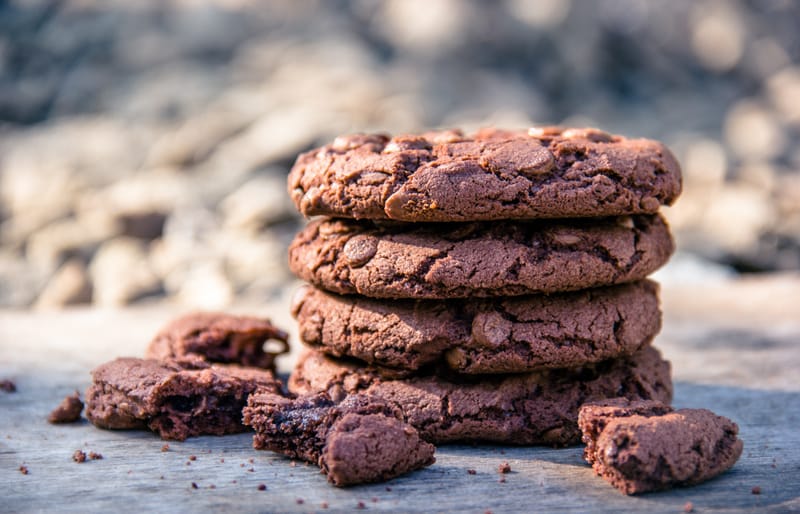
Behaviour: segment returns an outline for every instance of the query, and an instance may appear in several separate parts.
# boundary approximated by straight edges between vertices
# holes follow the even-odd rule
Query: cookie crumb
[[[292,460],[290,462],[290,466],[292,467],[296,467],[297,464],[296,461]]]
[[[161,448],[161,452],[167,452],[171,449],[170,448],[169,444],[163,444]]]
[[[248,462],[252,464],[254,464],[254,458],[250,458],[249,460],[248,458]]]
[[[506,483],[506,479],[505,477],[501,477],[498,481],[500,483]]]
[[[329,505],[328,502],[322,502],[321,504],[321,508],[324,509],[328,509]]]
[[[198,489],[198,485],[194,482],[192,482],[191,485],[192,489]]]
[[[29,473],[28,467],[24,465],[21,465],[19,468],[20,473],[24,475],[28,475]]]
[[[103,459],[103,458],[102,454],[92,451],[90,451],[88,455],[89,459],[94,460],[98,460]]]
[[[216,489],[216,485],[215,484],[211,484],[210,486],[209,484],[209,489]]]
[[[304,503],[304,499],[300,498],[299,497],[296,501],[297,504],[300,505]]]
[[[371,500],[371,502],[376,503],[380,500],[376,497],[372,497]]]
[[[761,494],[761,490],[760,486],[754,486],[751,491],[752,494],[755,495],[759,495]]]
[[[252,467],[251,467],[246,471],[250,472],[254,472],[254,468]]]
[[[257,486],[257,488],[259,491],[263,491],[266,490],[266,485],[262,483]]]
[[[222,457],[220,460],[220,463],[224,463],[225,461],[224,457],[223,459]]]
[[[16,385],[13,381],[6,379],[1,381],[0,382],[0,390],[1,390],[7,393],[13,393],[17,391]]]
[[[80,450],[76,450],[73,455],[72,457],[75,462],[79,463],[83,463],[87,460],[87,456],[86,453]]]
[[[686,502],[686,504],[684,506],[683,510],[685,513],[689,513],[693,512],[694,508],[692,502]]]
[[[198,458],[194,455],[191,455],[187,458],[191,461],[196,461],[197,459]]]
[[[385,486],[385,490],[388,492],[391,492],[392,491],[392,487],[388,486],[386,488]]]
[[[366,506],[363,501],[359,501],[357,505],[357,508],[360,509],[365,509],[366,507]]]
[[[499,465],[498,468],[498,472],[502,474],[506,474],[511,472],[511,468],[508,462],[506,461],[505,461]]]
[[[49,415],[47,419],[49,423],[70,423],[78,421],[85,404],[81,401],[79,392],[75,390],[74,394],[65,397],[62,401]]]
[[[467,472],[470,475],[476,475],[477,473],[478,472],[474,469],[468,469]]]

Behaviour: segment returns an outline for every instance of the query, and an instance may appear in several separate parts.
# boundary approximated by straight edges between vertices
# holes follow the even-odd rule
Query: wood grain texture
[[[219,511],[262,512],[351,512],[362,502],[366,511],[399,512],[618,512],[681,512],[689,500],[697,512],[800,512],[800,355],[800,277],[790,276],[774,281],[732,283],[724,286],[664,288],[665,328],[656,343],[673,362],[676,407],[707,407],[738,422],[745,445],[743,456],[731,471],[698,487],[625,498],[594,474],[581,458],[581,448],[558,449],[487,446],[447,446],[438,448],[436,465],[384,484],[338,489],[329,485],[316,467],[252,449],[250,435],[194,438],[181,443],[170,441],[170,452],[161,452],[162,440],[148,432],[98,430],[86,422],[54,427],[45,418],[65,395],[88,386],[90,368],[117,355],[139,355],[161,324],[180,312],[171,307],[153,306],[117,311],[77,310],[50,313],[0,312],[0,378],[14,379],[18,393],[0,393],[0,481],[3,485],[0,512]],[[265,306],[238,306],[234,311],[268,315],[296,336],[285,298]],[[78,464],[70,458],[76,449],[102,453],[104,459]],[[513,470],[499,483],[498,466],[507,460]],[[279,361],[279,367],[288,371],[293,356]],[[765,298],[777,302],[776,310],[758,302]],[[18,471],[23,463],[30,470],[27,476]],[[754,486],[762,488],[760,496],[750,493]]]

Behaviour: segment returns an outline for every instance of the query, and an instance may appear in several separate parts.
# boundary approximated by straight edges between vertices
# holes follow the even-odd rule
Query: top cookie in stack
[[[304,357],[289,382],[295,393],[326,391],[333,396],[373,387],[376,380],[404,385],[433,381],[425,387],[451,396],[444,402],[457,411],[452,395],[469,374],[473,399],[511,389],[527,410],[511,414],[522,418],[529,435],[511,441],[511,429],[492,427],[488,439],[510,442],[574,442],[578,406],[591,398],[621,396],[670,401],[669,365],[648,345],[661,327],[656,285],[645,278],[667,261],[674,248],[669,229],[657,209],[674,201],[682,189],[679,165],[668,149],[658,142],[611,135],[595,129],[563,129],[547,127],[522,132],[485,130],[468,137],[457,131],[434,132],[416,136],[357,135],[337,138],[334,143],[301,155],[289,175],[289,191],[299,210],[307,216],[322,215],[297,235],[289,250],[291,271],[314,286],[301,289],[292,307],[303,342],[326,355],[350,360],[332,360],[315,352]],[[545,406],[528,402],[527,395],[542,397],[542,390],[554,401],[564,400],[563,419],[546,427],[549,433],[530,431],[535,411]],[[445,436],[429,435],[434,442],[488,438],[478,425]],[[604,375],[610,368],[636,373]],[[500,422],[510,414],[493,407]]]
[[[458,131],[431,132],[418,136],[355,135],[337,138],[332,144],[300,155],[289,176],[289,192],[300,212],[307,216],[318,215],[371,220],[390,219],[407,222],[451,222],[554,218],[596,217],[657,213],[660,205],[670,205],[681,192],[680,167],[671,152],[661,143],[645,139],[629,139],[593,129],[546,128],[532,128],[525,132],[484,130],[468,138]]]

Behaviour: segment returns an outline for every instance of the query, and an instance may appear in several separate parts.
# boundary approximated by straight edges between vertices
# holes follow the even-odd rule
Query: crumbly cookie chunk
[[[359,394],[349,396],[340,403],[335,403],[324,393],[291,399],[268,392],[252,394],[244,411],[244,423],[255,429],[254,448],[271,450],[295,458],[299,458],[319,465],[332,483],[338,486],[348,486],[362,483],[385,481],[433,463],[435,447],[421,439],[416,429],[404,422],[399,408],[384,400]]]
[[[75,393],[65,397],[59,405],[49,414],[48,419],[49,423],[70,423],[78,421],[82,412],[84,405],[80,398],[79,392],[75,390]]]
[[[101,365],[92,371],[93,383],[86,392],[86,417],[99,428],[116,429],[148,428],[158,433],[164,439],[184,440],[188,437],[202,435],[220,435],[245,431],[246,427],[241,422],[243,408],[246,404],[248,396],[259,388],[276,392],[280,392],[280,385],[270,371],[233,365],[211,365],[197,359],[193,361],[160,361],[122,357]]]
[[[584,455],[595,471],[624,494],[633,494],[701,483],[716,476],[732,467],[742,453],[743,443],[737,436],[739,427],[729,419],[705,409],[685,409],[675,410],[658,402],[630,401],[625,398],[584,405],[579,412],[579,425],[587,446]]]
[[[189,357],[198,357],[210,362],[231,363],[268,369],[274,371],[275,367],[274,361],[276,356],[288,352],[287,333],[272,325],[268,319],[246,316],[238,316],[213,312],[196,312],[174,320],[161,329],[147,348],[145,357],[159,360],[178,359]],[[264,346],[267,341],[274,341],[279,348],[266,352]]]

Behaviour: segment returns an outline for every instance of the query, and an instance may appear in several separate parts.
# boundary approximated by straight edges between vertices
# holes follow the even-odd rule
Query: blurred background
[[[665,140],[684,165],[684,195],[667,213],[681,250],[659,277],[663,281],[720,282],[743,275],[800,269],[800,3],[789,0],[672,1],[620,0],[431,0],[351,1],[141,0],[134,2],[86,0],[0,0],[0,306],[7,308],[58,308],[68,305],[116,306],[162,300],[186,307],[221,308],[236,300],[268,299],[281,295],[291,278],[286,266],[286,246],[303,222],[287,200],[285,177],[297,153],[327,142],[340,133],[368,131],[403,132],[442,127],[525,127],[535,124],[594,125],[612,132]]]

